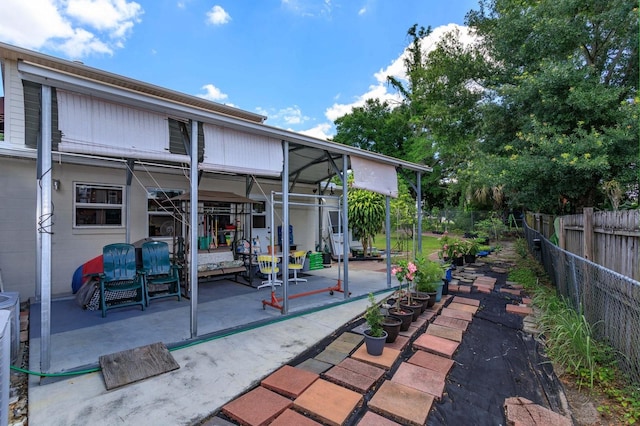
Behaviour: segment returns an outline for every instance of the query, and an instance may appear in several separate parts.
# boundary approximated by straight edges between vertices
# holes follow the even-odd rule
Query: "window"
[[[263,229],[267,228],[266,221],[266,215],[265,211],[266,203],[265,201],[255,201],[252,205],[253,214],[252,217],[252,229]]]
[[[120,185],[108,185],[96,184],[74,183],[74,227],[78,228],[101,227],[123,227],[124,207],[124,187]]]
[[[174,220],[173,209],[172,203],[168,202],[169,199],[183,194],[185,190],[175,189],[147,188],[148,208],[148,237],[170,237],[182,235],[182,227],[178,219]]]

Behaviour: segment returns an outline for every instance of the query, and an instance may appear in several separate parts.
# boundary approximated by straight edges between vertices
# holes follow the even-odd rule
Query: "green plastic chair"
[[[117,243],[108,245],[103,247],[103,262],[104,268],[103,273],[98,275],[100,288],[100,300],[102,312],[102,317],[106,317],[106,310],[128,306],[141,305],[143,311],[146,305],[146,299],[143,276],[137,272],[135,249],[134,245],[123,243]]]
[[[147,305],[153,299],[177,296],[179,302],[181,299],[181,290],[179,278],[179,272],[180,266],[171,264],[169,254],[168,243],[159,241],[143,242],[141,250],[143,267],[142,272],[144,276],[145,282]]]

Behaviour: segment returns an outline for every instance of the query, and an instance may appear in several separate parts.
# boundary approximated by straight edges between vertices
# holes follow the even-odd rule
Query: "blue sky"
[[[333,121],[371,97],[391,99],[395,96],[384,83],[387,75],[403,77],[402,55],[409,42],[406,32],[413,24],[432,27],[434,34],[425,46],[432,44],[452,24],[463,25],[465,13],[478,6],[477,0],[217,0],[0,0],[0,41],[66,59],[80,60],[86,65],[265,115],[267,124],[323,138],[334,136]]]

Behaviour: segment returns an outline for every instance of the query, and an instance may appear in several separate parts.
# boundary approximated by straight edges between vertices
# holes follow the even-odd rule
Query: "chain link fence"
[[[525,224],[525,235],[530,250],[542,265],[556,287],[558,295],[567,299],[576,310],[582,308],[583,314],[593,329],[595,338],[599,341],[607,343],[616,350],[619,368],[636,383],[640,383],[640,282],[634,280],[561,249]]]

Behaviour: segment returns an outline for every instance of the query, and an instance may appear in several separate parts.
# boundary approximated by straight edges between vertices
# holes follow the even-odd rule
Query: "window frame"
[[[126,225],[125,220],[126,194],[124,185],[83,182],[78,181],[73,183],[73,229],[123,229]],[[120,210],[120,224],[101,224],[97,223],[83,224],[78,223],[79,216],[78,211],[82,209],[89,210],[104,211],[106,214],[106,210]],[[87,200],[81,201],[79,196],[80,192],[80,187],[85,187],[89,190],[86,194],[87,198],[91,193],[91,189],[98,190],[107,191],[107,198],[102,202]],[[109,191],[119,191],[120,195],[121,203],[110,203],[108,197],[110,196]],[[117,193],[115,196],[117,201],[118,196]]]
[[[163,198],[165,199],[172,198],[179,195],[185,194],[187,190],[176,188],[146,187],[147,199],[146,211],[147,227],[147,237],[157,239],[170,239],[174,237],[171,235],[150,235],[149,231],[152,223],[151,217],[167,217],[172,219],[175,213],[172,207],[170,206],[163,207],[157,210],[150,210],[150,208],[153,193],[172,194],[168,197]],[[182,236],[182,226],[178,226],[175,231],[177,237]]]

